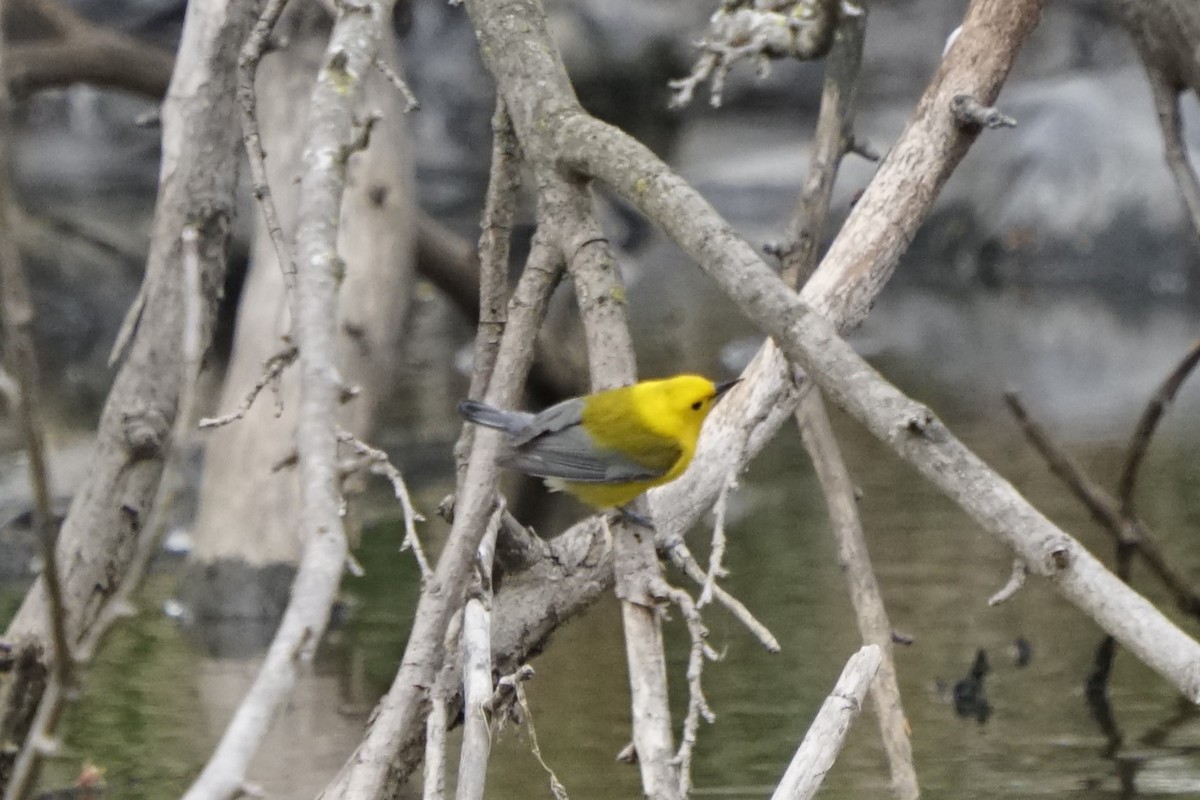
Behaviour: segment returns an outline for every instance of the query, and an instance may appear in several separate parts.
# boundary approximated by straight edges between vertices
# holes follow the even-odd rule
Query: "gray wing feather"
[[[465,419],[471,422],[500,430],[513,435],[520,434],[528,430],[535,416],[525,412],[507,411],[495,408],[479,401],[471,400],[463,400],[458,404],[457,411]]]
[[[577,426],[581,423],[584,404],[583,398],[572,398],[554,405],[532,416],[523,431],[515,432],[512,442],[514,447],[521,447],[535,439]]]
[[[500,458],[503,465],[540,477],[560,478],[568,481],[607,483],[649,479],[661,476],[663,471],[650,469],[614,451],[599,449],[580,424],[584,404],[582,399],[576,398],[559,403],[537,414],[526,431],[513,437],[508,451]]]
[[[586,432],[578,425],[543,435],[504,453],[499,460],[502,465],[536,476],[558,478],[571,481],[605,483],[650,479],[662,475],[662,471],[649,469],[616,452],[597,449]]]

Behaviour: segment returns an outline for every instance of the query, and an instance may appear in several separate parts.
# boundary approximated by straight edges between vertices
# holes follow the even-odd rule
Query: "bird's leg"
[[[618,507],[615,511],[614,520],[623,519],[633,524],[653,530],[653,522],[648,517],[633,510],[631,503],[624,506]]]

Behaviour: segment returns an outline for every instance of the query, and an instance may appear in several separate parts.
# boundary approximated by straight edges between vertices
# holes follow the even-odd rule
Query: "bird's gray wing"
[[[573,398],[536,414],[527,434],[514,437],[499,462],[503,465],[532,475],[580,482],[615,483],[656,478],[666,473],[666,469],[648,467],[618,452],[599,448],[581,425],[583,400]]]
[[[465,419],[471,422],[500,430],[513,435],[520,435],[527,431],[535,415],[526,412],[510,411],[501,410],[476,400],[466,399],[459,402],[457,407],[458,413]]]
[[[580,425],[584,404],[584,398],[571,398],[549,407],[531,416],[523,430],[512,432],[511,445],[515,448],[521,448],[538,438]]]

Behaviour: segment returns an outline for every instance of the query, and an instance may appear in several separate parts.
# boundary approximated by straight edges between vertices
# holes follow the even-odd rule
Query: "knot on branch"
[[[122,436],[126,448],[133,460],[146,460],[162,458],[165,452],[166,444],[170,432],[171,422],[161,410],[154,408],[145,408],[124,415],[122,423]]]
[[[1072,557],[1069,547],[1065,543],[1054,546],[1049,552],[1046,566],[1048,574],[1052,575],[1065,570],[1071,565]]]
[[[950,105],[950,110],[959,126],[970,131],[977,131],[983,128],[990,128],[1015,127],[1017,123],[1015,119],[1004,114],[994,107],[984,105],[971,95],[961,94],[953,98]]]
[[[933,413],[927,407],[921,406],[910,413],[902,425],[907,432],[917,435],[925,435],[935,420]]]

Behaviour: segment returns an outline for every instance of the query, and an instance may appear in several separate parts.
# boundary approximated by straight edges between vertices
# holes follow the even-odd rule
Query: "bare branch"
[[[806,800],[814,795],[839,754],[851,726],[861,710],[862,702],[883,655],[877,645],[869,644],[862,647],[847,663],[832,692],[826,699],[772,796],[772,800]]]
[[[1184,382],[1200,360],[1200,340],[1197,340],[1154,393],[1140,417],[1130,442],[1118,485],[1118,494],[1121,516],[1128,518],[1134,515],[1134,493],[1138,471],[1158,423]]]
[[[252,191],[262,211],[267,231],[274,247],[290,301],[294,303],[296,284],[296,265],[278,218],[278,212],[270,189],[265,162],[266,155],[263,148],[257,117],[255,83],[258,66],[266,50],[271,32],[281,15],[287,0],[267,0],[239,54],[237,80],[237,96],[240,109],[244,143],[250,170]],[[252,401],[254,392],[248,399],[246,410]]]
[[[377,57],[374,62],[375,66],[385,77],[401,94],[405,101],[404,114],[419,110],[420,104],[415,95],[404,79],[386,61]]]
[[[1200,617],[1200,595],[1171,564],[1161,551],[1156,538],[1137,516],[1126,518],[1121,515],[1116,499],[1091,479],[1075,461],[1053,441],[1043,427],[1033,420],[1016,394],[1008,391],[1004,398],[1027,438],[1046,461],[1052,472],[1068,486],[1102,528],[1119,544],[1119,553],[1136,550],[1168,589],[1172,592],[1180,609],[1194,616]]]
[[[33,337],[35,314],[25,269],[12,230],[11,168],[12,100],[6,86],[0,85],[0,305],[4,338],[4,361],[16,385],[16,414],[27,454],[32,492],[34,525],[42,561],[42,581],[50,611],[50,631],[57,655],[54,666],[55,678],[69,691],[75,689],[74,654],[68,643],[67,618],[56,551],[57,525],[54,517],[46,443],[46,430],[42,412],[39,367]],[[11,67],[12,46],[3,30],[0,34],[0,74]]]
[[[912,755],[909,726],[902,703],[893,656],[892,628],[871,563],[857,505],[856,491],[830,423],[820,392],[813,390],[802,398],[796,412],[797,426],[821,484],[862,641],[881,647],[881,664],[871,685],[881,737],[888,758],[893,795],[900,800],[915,800],[920,793]],[[781,255],[784,279],[792,286],[802,285],[816,268],[818,247],[827,221],[833,187],[842,158],[852,146],[855,100],[868,16],[864,8],[861,13],[843,16],[828,61],[812,156],[800,197],[787,230],[790,248]]]
[[[454,611],[459,608],[482,536],[493,509],[499,477],[496,461],[501,441],[498,433],[486,429],[476,432],[448,540],[434,570],[434,577],[422,591],[402,664],[387,695],[381,700],[366,737],[321,796],[326,800],[374,797],[394,790],[414,763],[423,737],[426,693],[413,687],[432,687],[443,664],[444,637]],[[513,407],[518,402],[522,381],[534,356],[530,344],[543,317],[550,294],[564,271],[559,249],[536,234],[526,266],[509,304],[507,324],[501,341],[493,377],[483,400],[496,407]]]
[[[426,730],[424,746],[425,764],[423,787],[423,800],[445,800],[446,738],[450,722],[450,707],[456,696],[456,690],[462,689],[457,677],[460,673],[459,652],[462,637],[461,610],[452,617],[443,644],[446,655],[445,662],[439,671],[431,695],[431,708],[426,721]]]
[[[232,797],[244,782],[246,771],[275,711],[291,692],[300,664],[310,660],[323,634],[348,553],[337,480],[337,416],[342,386],[335,363],[338,322],[337,295],[342,266],[337,254],[337,241],[349,143],[357,136],[352,113],[362,93],[363,80],[372,63],[391,4],[385,0],[343,5],[330,37],[323,64],[313,89],[296,225],[297,272],[294,325],[301,368],[301,386],[296,437],[299,461],[303,553],[288,606],[258,674],[235,714],[211,759],[185,796],[186,800]]]
[[[69,643],[87,642],[113,611],[137,552],[129,543],[140,540],[157,499],[172,444],[172,434],[188,389],[183,370],[177,368],[185,323],[184,299],[178,270],[183,254],[182,232],[187,226],[197,229],[201,288],[200,341],[207,347],[224,278],[239,145],[233,95],[233,64],[237,46],[248,30],[250,20],[221,2],[188,5],[178,60],[180,69],[164,102],[163,157],[159,195],[143,287],[146,306],[126,360],[117,375],[101,416],[91,469],[75,496],[56,545],[65,606],[75,609],[67,631]],[[28,594],[5,634],[10,640],[39,646],[49,659],[55,649],[44,636],[49,627],[49,611],[40,585]],[[26,731],[24,719],[37,704],[41,683],[18,679],[0,685],[0,731]]]
[[[908,721],[903,707],[893,655],[892,627],[871,562],[858,510],[854,484],[845,463],[819,393],[813,391],[802,401],[797,413],[797,420],[803,441],[812,461],[825,498],[838,548],[838,560],[844,570],[859,630],[864,643],[880,647],[880,665],[870,686],[881,736],[888,759],[894,795],[902,800],[911,800],[920,794],[913,760]]]
[[[1145,600],[1124,586],[1078,543],[1039,513],[1009,484],[952,435],[928,408],[906,397],[861,359],[824,318],[783,285],[749,245],[737,238],[729,227],[705,223],[717,216],[709,204],[646,149],[610,127],[579,113],[563,120],[556,130],[569,161],[586,174],[596,175],[663,224],[664,230],[693,253],[725,294],[836,402],[967,511],[983,526],[1023,556],[1037,574],[1056,577],[1054,586],[1191,698],[1200,696],[1200,647]],[[825,283],[819,269],[804,292]],[[951,49],[951,57],[964,46],[967,27]],[[856,283],[849,300],[866,289]],[[838,238],[824,264],[835,256]]]
[[[41,90],[83,83],[135,92],[157,100],[165,94],[173,71],[173,58],[170,52],[118,31],[95,25],[58,0],[9,0],[13,13],[36,16],[53,30],[54,35],[47,38],[13,43],[5,60],[4,74],[12,93],[22,96]]]
[[[1190,2],[1174,2],[1170,0],[1119,0],[1112,4],[1121,17],[1145,66],[1163,138],[1165,159],[1172,174],[1194,232],[1200,235],[1200,182],[1190,161],[1187,147],[1183,139],[1179,97],[1188,90],[1200,91],[1200,59],[1195,48],[1195,42],[1200,34],[1200,9]]]
[[[199,422],[200,429],[220,427],[241,419],[248,413],[258,395],[267,387],[272,386],[276,393],[277,415],[281,409],[278,394],[279,379],[285,369],[295,361],[299,353],[298,348],[293,344],[270,356],[264,363],[261,377],[247,393],[242,401],[233,412],[214,418],[202,418]]]
[[[853,124],[857,90],[867,19],[866,9],[857,14],[844,14],[838,24],[839,35],[835,38],[827,62],[820,109],[814,133],[809,169],[787,228],[783,244],[775,248],[775,255],[780,259],[784,280],[791,286],[800,287],[807,281],[817,264],[817,258],[828,219],[834,184],[842,160],[854,143]]]
[[[735,478],[731,475],[724,488],[718,496],[717,502],[714,506],[714,516],[712,540],[710,551],[709,565],[702,586],[702,591],[696,602],[696,608],[702,608],[713,600],[717,577],[724,577],[728,574],[722,565],[725,550],[727,542],[725,532],[725,519],[729,492],[736,484]]]
[[[776,637],[738,600],[719,585],[712,584],[713,597],[730,611],[730,613],[754,635],[768,652],[778,653],[781,649]],[[707,584],[707,574],[696,560],[681,538],[677,538],[662,548],[678,568],[699,585],[703,587]]]
[[[504,501],[498,501],[477,551],[476,578],[464,609],[461,651],[463,668],[464,728],[455,800],[483,800],[488,760],[490,754],[492,731],[488,707],[493,695],[491,643],[492,577],[496,539],[504,511]]]
[[[681,797],[679,771],[673,759],[672,726],[667,692],[666,659],[654,588],[662,579],[652,533],[622,516],[613,522],[615,591],[621,602],[631,693],[634,742],[645,795],[653,800]],[[591,209],[590,195],[556,177],[553,182],[560,195],[546,203],[566,209],[559,232],[570,236],[563,243],[565,253],[575,253],[569,264],[584,325],[594,390],[636,382],[632,343],[622,302],[612,300],[625,297],[616,267]],[[645,502],[639,500],[633,505],[637,513],[645,513]]]
[[[657,591],[679,607],[687,627],[691,644],[686,675],[689,693],[688,710],[684,721],[679,748],[675,755],[674,761],[679,774],[679,794],[686,798],[692,790],[691,773],[691,762],[700,722],[714,723],[716,719],[704,695],[701,680],[705,659],[716,660],[717,656],[707,644],[708,630],[699,614],[698,606],[687,592],[662,582]]]
[[[195,413],[196,382],[202,365],[202,324],[203,292],[201,281],[200,233],[195,226],[187,226],[181,234],[183,279],[180,285],[184,315],[180,346],[182,379],[180,401],[172,438],[175,444],[167,454],[163,472],[149,516],[137,539],[133,557],[124,581],[74,651],[66,651],[71,659],[81,665],[90,664],[107,633],[117,621],[130,615],[133,610],[133,596],[140,587],[154,556],[159,552],[177,496],[183,487],[187,445]],[[41,702],[37,717],[11,775],[5,800],[20,800],[35,773],[38,757],[44,750],[44,743],[51,740],[63,703],[74,690],[74,685],[60,672],[55,674]]]
[[[431,577],[432,572],[421,545],[416,529],[416,522],[425,520],[424,516],[415,511],[406,483],[400,471],[391,461],[385,452],[369,445],[345,430],[338,430],[338,440],[351,446],[355,452],[366,459],[369,471],[373,474],[386,478],[392,486],[394,495],[401,506],[405,528],[405,532],[400,551],[411,550],[418,565],[423,583]]]
[[[667,800],[680,796],[678,772],[672,762],[674,755],[661,622],[653,589],[662,579],[652,532],[620,516],[613,524],[615,589],[621,604],[632,701],[633,735],[645,795],[652,800]],[[589,190],[582,183],[566,181],[557,170],[539,175],[539,206],[566,256],[584,326],[594,391],[634,383],[637,378],[632,342],[625,314],[624,291],[614,259],[596,219]],[[527,158],[545,160],[551,155],[537,147],[537,140],[522,139]],[[644,515],[647,507],[643,499],[634,503],[635,512]]]
[[[77,689],[76,654],[68,639],[69,611],[65,604],[56,543],[58,529],[52,505],[45,425],[42,415],[39,368],[33,337],[35,313],[24,267],[11,227],[12,210],[10,192],[11,168],[12,102],[7,87],[0,84],[0,309],[2,318],[4,361],[16,385],[15,410],[26,451],[33,498],[34,529],[42,562],[40,582],[48,609],[49,634],[55,648],[49,689],[42,696],[34,720],[12,766],[4,796],[6,800],[21,800],[30,789],[46,742],[52,739],[59,715],[62,696]],[[0,30],[0,67],[10,67],[10,44]]]
[[[491,379],[506,320],[506,307],[509,297],[508,271],[512,229],[516,210],[516,195],[520,185],[520,153],[503,100],[498,97],[492,119],[493,141],[489,178],[481,221],[481,234],[478,245],[477,306],[478,312],[472,373],[469,397],[478,399],[483,396]],[[460,480],[464,474],[466,458],[471,448],[476,426],[465,425],[454,448]]]

